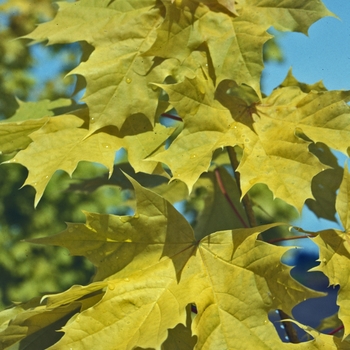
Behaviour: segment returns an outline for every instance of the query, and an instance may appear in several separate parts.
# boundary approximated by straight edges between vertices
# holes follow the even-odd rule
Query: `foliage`
[[[264,44],[272,37],[266,32],[272,25],[276,30],[306,32],[313,22],[332,14],[317,0],[263,1],[185,0],[81,0],[77,2],[60,2],[55,19],[41,24],[22,38],[54,45],[80,42],[83,52],[80,64],[69,73],[78,75],[75,91],[85,90],[80,106],[66,98],[20,103],[15,115],[0,123],[0,151],[9,157],[6,167],[25,166],[29,174],[24,183],[35,189],[35,206],[48,195],[51,183],[61,183],[54,173],[62,170],[72,176],[74,172],[91,169],[85,162],[100,163],[108,169],[108,175],[90,172],[82,182],[70,185],[69,192],[85,190],[97,204],[106,193],[106,185],[123,188],[124,198],[116,189],[109,205],[121,204],[134,210],[133,216],[109,214],[104,199],[98,213],[84,211],[86,223],[68,223],[65,230],[55,235],[27,240],[33,243],[66,247],[72,256],[84,256],[97,268],[90,284],[73,286],[65,291],[20,303],[1,312],[0,348],[57,349],[67,348],[82,349],[90,348],[121,349],[147,348],[164,349],[293,349],[295,345],[281,341],[268,314],[273,310],[279,310],[291,342],[298,342],[289,327],[294,323],[313,338],[297,345],[301,349],[345,349],[349,347],[350,320],[348,303],[350,174],[338,166],[330,149],[349,153],[349,91],[328,91],[321,82],[311,85],[298,82],[291,73],[268,97],[260,91]],[[294,235],[289,223],[306,202],[317,216],[335,220],[337,212],[345,229],[307,233],[320,248],[320,265],[316,268],[328,277],[331,285],[339,285],[337,322],[342,322],[343,335],[323,334],[293,319],[292,308],[302,301],[324,295],[298,283],[290,275],[290,268],[280,261],[289,248],[272,244],[273,240],[288,239]],[[193,218],[188,221],[172,205],[185,200]],[[128,155],[115,163],[115,152],[123,149]],[[165,119],[174,121],[170,126]]]
[[[70,183],[68,177],[63,173],[56,173],[49,185],[45,196],[35,211],[32,204],[33,189],[26,187],[18,191],[27,176],[26,168],[18,166],[0,166],[0,228],[1,232],[0,243],[1,250],[0,259],[0,301],[1,309],[14,301],[27,300],[40,294],[65,290],[75,283],[88,283],[94,268],[86,259],[70,256],[65,249],[57,247],[48,247],[26,244],[20,241],[26,238],[45,235],[49,232],[63,229],[65,220],[83,222],[84,216],[80,209],[125,214],[129,207],[123,206],[116,211],[116,207],[125,197],[119,190],[105,187],[90,195],[82,191],[74,192],[68,190]],[[0,119],[13,115],[10,120],[14,122],[29,114],[35,118],[54,115],[66,108],[72,108],[72,103],[67,97],[71,95],[73,77],[63,80],[64,75],[74,66],[80,56],[76,49],[79,44],[47,47],[43,45],[28,46],[28,40],[13,40],[17,37],[33,30],[38,22],[51,19],[55,12],[50,0],[42,0],[31,3],[21,0],[12,0],[0,5]],[[98,176],[105,172],[90,163],[81,163],[76,172],[77,178],[85,179],[88,174]],[[60,69],[51,68],[49,76],[45,71],[42,60],[47,60],[55,66],[55,62],[60,61]],[[36,78],[39,62],[42,74],[44,70],[44,80],[40,81]],[[39,104],[35,102],[21,102],[30,99],[44,98]],[[0,157],[0,162],[8,159],[12,155],[4,153]],[[4,142],[5,135],[1,133],[0,141]],[[57,97],[67,98],[56,101]],[[17,135],[16,142],[21,139]]]

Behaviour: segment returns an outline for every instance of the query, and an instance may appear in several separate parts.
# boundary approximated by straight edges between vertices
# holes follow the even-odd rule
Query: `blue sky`
[[[320,20],[312,25],[309,30],[308,36],[300,33],[283,33],[278,42],[284,53],[285,61],[283,64],[267,64],[264,73],[264,92],[268,93],[282,81],[286,75],[290,67],[292,67],[294,76],[300,81],[307,83],[313,83],[322,79],[327,89],[350,89],[350,0],[322,0],[327,8],[340,18],[327,17]]]

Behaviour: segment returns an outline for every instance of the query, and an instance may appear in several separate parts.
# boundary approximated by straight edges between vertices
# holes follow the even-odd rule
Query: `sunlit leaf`
[[[238,338],[246,339],[247,345],[256,346],[267,344],[277,349],[277,333],[268,319],[269,310],[278,308],[290,313],[293,306],[308,297],[321,295],[307,289],[292,279],[289,274],[290,268],[280,262],[281,257],[288,248],[277,247],[257,240],[259,234],[277,224],[248,229],[217,232],[195,243],[192,229],[182,216],[165,200],[131,180],[136,191],[137,208],[134,216],[122,217],[87,213],[87,224],[69,224],[67,230],[55,236],[35,240],[34,242],[66,246],[74,255],[86,255],[97,267],[96,281],[103,280],[108,283],[107,291],[98,303],[82,312],[63,328],[65,334],[53,349],[71,346],[81,349],[103,342],[106,349],[112,349],[116,338],[121,348],[130,349],[135,346],[148,347],[157,347],[167,338],[167,328],[172,328],[179,323],[185,324],[185,308],[190,303],[197,304],[198,314],[194,320],[193,330],[199,339],[196,348],[214,347],[223,343],[225,348],[237,348],[235,344]],[[252,307],[256,310],[252,318],[248,316]],[[91,319],[99,319],[97,323]]]

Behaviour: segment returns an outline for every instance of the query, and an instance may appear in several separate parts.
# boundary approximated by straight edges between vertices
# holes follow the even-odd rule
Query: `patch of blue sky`
[[[31,53],[34,59],[35,63],[30,70],[30,73],[37,78],[37,82],[30,95],[29,96],[29,100],[37,100],[46,83],[66,69],[66,64],[70,61],[68,57],[74,53],[75,58],[72,63],[77,65],[81,56],[81,52],[79,44],[71,44],[66,46],[70,50],[54,51],[49,47],[40,43],[30,46]],[[74,90],[74,84],[72,84],[67,92],[67,96],[70,96]]]
[[[263,91],[268,94],[283,81],[290,67],[293,69],[293,74],[299,81],[311,84],[316,82],[322,80],[326,87],[331,90],[350,89],[350,1],[344,0],[323,0],[324,3],[328,9],[338,16],[338,19],[333,17],[326,17],[313,24],[309,29],[308,36],[300,33],[283,33],[279,35],[277,41],[283,52],[285,60],[281,63],[270,62],[266,64],[263,74]]]

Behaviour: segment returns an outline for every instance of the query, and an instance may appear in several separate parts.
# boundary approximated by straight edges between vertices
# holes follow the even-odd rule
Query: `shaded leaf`
[[[336,203],[336,207],[342,224],[344,228],[344,232],[336,230],[327,230],[319,232],[318,236],[312,240],[318,245],[320,252],[320,265],[312,270],[322,271],[329,279],[331,285],[339,285],[340,287],[338,294],[337,303],[339,306],[339,310],[338,314],[339,318],[344,324],[344,338],[350,334],[350,316],[348,294],[349,294],[350,262],[350,242],[349,233],[350,229],[349,225],[350,189],[350,179],[348,170],[344,168],[344,173],[343,180],[340,186],[339,192]]]
[[[21,149],[25,149],[33,140],[28,136],[35,131],[39,129],[46,124],[49,118],[45,117],[40,119],[20,122],[4,122],[0,123],[0,154],[12,153]]]
[[[181,83],[169,85],[160,85],[168,93],[170,101],[184,121],[184,128],[168,149],[152,155],[149,159],[159,161],[165,163],[172,171],[173,179],[179,179],[185,182],[191,192],[194,184],[198,179],[201,173],[207,171],[210,165],[213,152],[217,149],[229,145],[243,144],[246,135],[252,132],[248,127],[243,124],[236,122],[233,118],[240,119],[246,105],[229,111],[220,102],[216,100],[214,95],[215,89],[211,81],[207,80],[203,77],[197,77],[192,79],[187,78]]]
[[[337,191],[343,178],[343,169],[338,164],[337,159],[327,146],[318,142],[317,144],[311,144],[310,149],[323,163],[332,167],[331,169],[327,169],[318,174],[313,178],[312,185],[312,192],[315,199],[308,199],[306,202],[307,206],[320,218],[324,218],[331,221],[336,221],[336,213],[335,204],[337,196]]]
[[[240,201],[240,194],[235,180],[227,172],[224,168],[220,167],[213,172],[209,172],[208,174],[204,174],[196,184],[194,188],[204,187],[206,193],[205,198],[204,207],[197,219],[197,224],[194,229],[196,239],[200,239],[214,232],[234,228],[248,227],[248,221],[241,202]],[[235,212],[235,210],[240,214],[241,220]],[[222,192],[224,189],[225,193]]]
[[[54,116],[54,109],[70,106],[73,102],[69,99],[62,98],[54,101],[51,101],[47,99],[36,102],[24,102],[17,99],[19,107],[14,115],[6,120],[6,122],[15,122],[28,120],[35,119],[39,119],[45,117]]]

